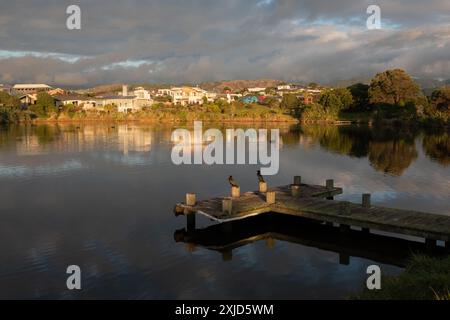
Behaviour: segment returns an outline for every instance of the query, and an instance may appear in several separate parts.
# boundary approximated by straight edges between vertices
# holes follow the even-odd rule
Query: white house
[[[282,90],[291,90],[292,88],[292,86],[290,85],[279,85],[278,87],[277,85],[277,90],[281,91]]]
[[[265,92],[266,88],[262,87],[255,87],[251,88],[248,88],[247,91],[251,93],[254,93]]]
[[[135,96],[139,99],[144,99],[151,100],[151,96],[149,91],[144,89],[143,87],[137,87],[134,91],[134,96]]]
[[[153,100],[152,100],[148,91],[138,87],[133,96],[128,94],[128,88],[125,84],[122,89],[122,93],[120,95],[106,96],[97,97],[99,102],[103,107],[107,105],[113,105],[117,106],[119,112],[136,112],[142,110],[143,107],[150,106],[153,104]]]
[[[17,84],[13,86],[13,91],[17,93],[18,94],[22,94],[35,93],[41,91],[49,92],[53,88],[45,84]]]
[[[209,92],[200,88],[196,87],[190,87],[184,86],[186,87],[176,87],[169,89],[164,89],[158,90],[158,94],[167,95],[171,97],[173,104],[177,105],[181,105],[183,106],[191,104],[199,104],[199,105],[203,104],[205,98],[210,102],[214,101],[217,96],[217,94]]]

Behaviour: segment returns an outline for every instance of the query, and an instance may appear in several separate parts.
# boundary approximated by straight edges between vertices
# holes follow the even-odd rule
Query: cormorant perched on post
[[[257,171],[257,177],[258,175],[259,182],[264,183],[265,183],[265,180],[263,176],[262,175],[260,170]]]
[[[237,188],[239,187],[237,183],[234,179],[233,176],[230,176],[229,179],[228,179],[231,186]]]

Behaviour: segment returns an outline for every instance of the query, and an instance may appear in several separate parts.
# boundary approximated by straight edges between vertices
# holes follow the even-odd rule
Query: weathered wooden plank
[[[413,211],[379,207],[340,201],[328,200],[323,199],[343,193],[341,188],[331,188],[331,182],[328,187],[300,184],[300,194],[293,196],[290,185],[267,189],[268,193],[275,192],[275,203],[266,202],[266,193],[254,192],[248,192],[237,198],[232,198],[232,212],[224,212],[222,205],[223,198],[216,198],[197,202],[189,200],[196,205],[178,204],[175,210],[177,215],[188,215],[194,213],[198,213],[218,222],[225,222],[238,220],[269,212],[292,215],[325,222],[364,228],[421,237],[432,240],[450,241],[450,216],[446,216]]]

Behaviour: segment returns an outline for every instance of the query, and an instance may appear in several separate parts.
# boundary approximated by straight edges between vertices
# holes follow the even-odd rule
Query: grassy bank
[[[360,296],[354,297],[355,299],[374,300],[450,300],[450,256],[443,258],[435,258],[422,255],[417,255],[412,257],[405,271],[401,275],[394,277],[382,277],[382,289],[378,291],[372,291],[366,290]]]
[[[87,122],[91,121],[110,122],[124,122],[128,121],[132,122],[151,123],[183,123],[196,121],[213,122],[284,122],[295,123],[299,121],[290,115],[284,113],[279,109],[273,109],[268,107],[256,105],[230,109],[214,109],[208,106],[176,107],[159,107],[157,106],[134,113],[122,113],[115,111],[90,111],[76,110],[53,112],[38,115],[28,111],[22,111],[11,109],[0,112],[0,122],[5,123],[30,122]]]

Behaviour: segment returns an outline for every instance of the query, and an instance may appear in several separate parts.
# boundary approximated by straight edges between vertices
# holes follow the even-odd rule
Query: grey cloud
[[[213,80],[262,77],[301,81],[330,81],[336,79],[371,75],[389,67],[403,67],[415,75],[449,78],[450,36],[450,2],[434,0],[425,2],[416,0],[377,1],[388,24],[396,27],[377,31],[365,30],[366,8],[373,1],[359,0],[275,0],[271,1],[251,0],[240,1],[236,0],[219,1],[203,0],[132,0],[117,2],[102,0],[91,1],[80,0],[83,23],[81,31],[70,31],[65,28],[65,9],[73,1],[39,0],[26,1],[18,0],[1,6],[0,17],[0,50],[16,53],[21,51],[47,53],[56,53],[52,56],[0,57],[0,82],[22,82],[37,81],[66,86],[85,86],[109,82],[197,82]],[[81,56],[75,63],[57,58],[57,54]],[[139,65],[126,67],[125,61],[139,61]]]

